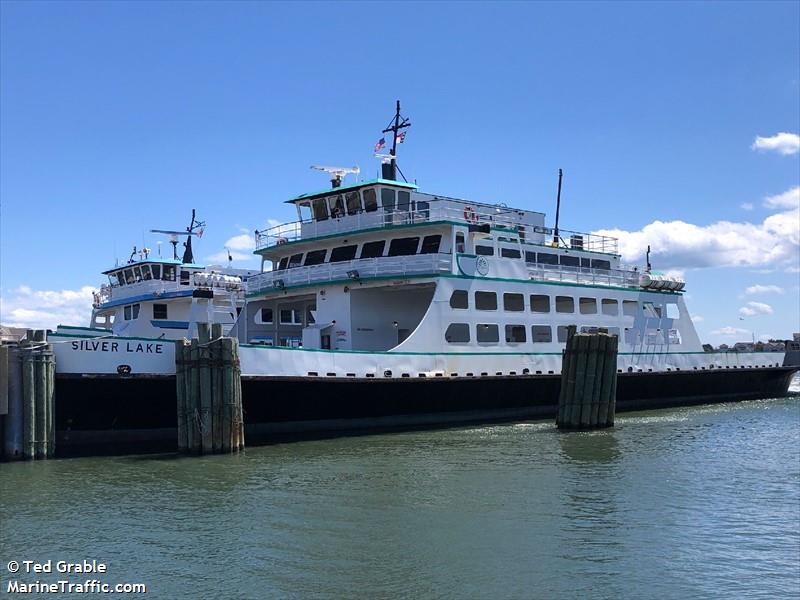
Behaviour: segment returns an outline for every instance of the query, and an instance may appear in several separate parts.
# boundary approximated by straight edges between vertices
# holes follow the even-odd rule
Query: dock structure
[[[54,408],[55,386],[55,362],[52,345],[48,343],[45,330],[28,330],[24,338],[18,343],[0,345],[0,414],[3,418],[3,457],[7,460],[44,459],[53,457],[55,453],[55,413]]]
[[[221,325],[215,324],[209,329],[208,324],[200,323],[198,327],[198,339],[176,341],[176,379],[178,451],[182,453],[204,454],[237,452],[244,449],[244,432],[238,339],[223,337]]]
[[[569,326],[566,347],[563,353],[561,383],[556,424],[559,429],[586,429],[610,427],[614,425],[616,402],[618,338],[602,331],[590,334],[576,334],[576,326]]]

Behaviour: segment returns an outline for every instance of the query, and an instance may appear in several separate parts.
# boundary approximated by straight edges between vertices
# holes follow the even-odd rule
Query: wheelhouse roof
[[[149,259],[127,263],[102,272],[102,274],[106,274],[106,275],[129,268],[150,264],[168,265],[183,266],[184,268],[195,269],[201,269],[205,268],[203,265],[192,263],[183,264],[180,260],[170,259],[162,259]]]
[[[296,204],[301,201],[307,200],[324,196],[328,196],[342,191],[353,190],[368,186],[379,184],[400,187],[410,189],[417,189],[418,185],[402,182],[378,178],[349,185],[341,186],[337,188],[329,188],[325,190],[311,193],[303,194],[289,200],[284,203]]]

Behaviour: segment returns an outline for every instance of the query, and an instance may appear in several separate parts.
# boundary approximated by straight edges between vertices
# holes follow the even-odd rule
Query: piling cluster
[[[244,433],[238,339],[222,336],[222,327],[218,324],[212,325],[210,333],[208,324],[198,324],[198,339],[176,341],[176,376],[178,431],[178,451],[185,453],[204,454],[237,452],[244,449]]]
[[[25,338],[17,344],[0,345],[0,383],[4,388],[2,393],[7,402],[7,410],[3,420],[3,454],[7,460],[34,459],[45,459],[53,456],[55,452],[55,420],[54,407],[55,385],[55,363],[52,346],[47,343],[45,330],[28,330]]]
[[[603,332],[592,334],[575,334],[575,326],[570,326],[568,333],[568,338],[562,361],[561,386],[556,424],[561,429],[584,429],[609,427],[614,425],[616,399],[618,338]]]

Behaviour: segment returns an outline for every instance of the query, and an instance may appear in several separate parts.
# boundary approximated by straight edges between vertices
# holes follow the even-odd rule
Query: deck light
[[[348,278],[352,280],[358,280],[360,276],[358,270],[350,270],[346,272]]]

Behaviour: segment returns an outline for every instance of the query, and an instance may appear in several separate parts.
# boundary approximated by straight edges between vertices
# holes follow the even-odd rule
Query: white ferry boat
[[[617,407],[623,409],[783,396],[797,367],[786,363],[784,352],[706,352],[702,346],[684,301],[684,281],[655,274],[648,265],[624,265],[614,238],[566,230],[546,225],[544,212],[512,207],[512,197],[489,203],[422,191],[417,185],[397,180],[397,144],[409,122],[400,116],[399,107],[385,134],[393,136],[391,151],[382,157],[381,178],[345,184],[346,169],[330,169],[333,187],[287,200],[297,209],[298,220],[256,233],[256,252],[262,259],[261,273],[247,277],[244,304],[229,332],[240,340],[243,399],[249,434],[456,422],[466,420],[513,419],[552,414],[557,406],[562,353],[570,324],[582,331],[604,330],[619,337]],[[162,355],[157,369],[143,359],[128,361],[121,387],[114,353],[74,347],[74,343],[57,350],[57,370],[71,382],[79,428],[100,429],[111,423],[120,428],[175,427],[172,379],[155,380],[152,373],[174,374],[174,354]],[[186,285],[193,304],[202,288],[191,261],[183,261],[173,289]],[[117,289],[127,291],[129,275],[126,266],[115,269]],[[103,406],[106,416],[85,409]],[[120,298],[122,310],[134,302]],[[114,395],[114,409],[103,399]]]

